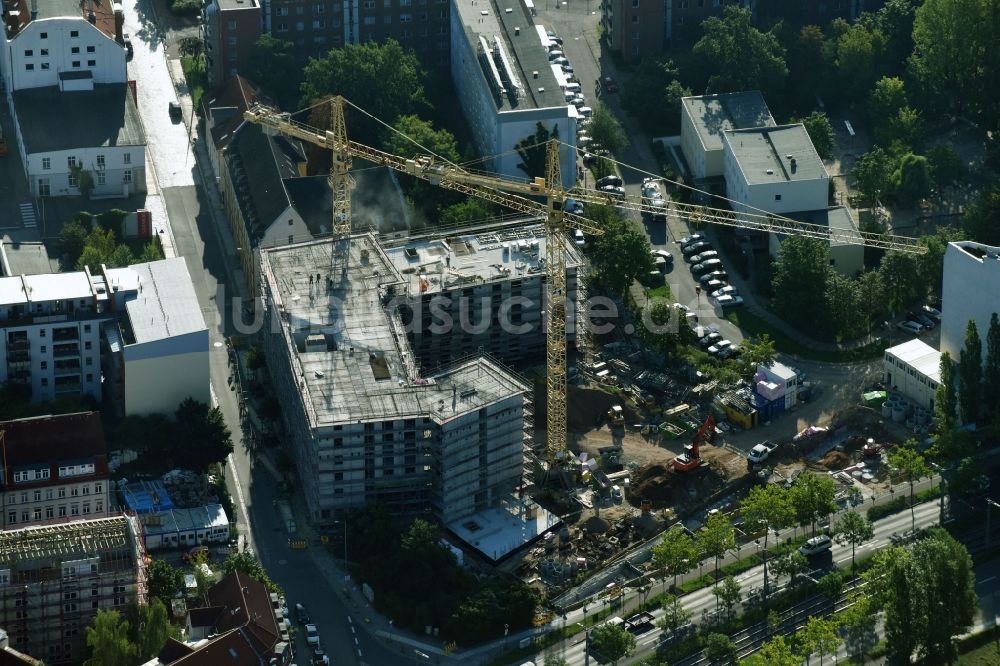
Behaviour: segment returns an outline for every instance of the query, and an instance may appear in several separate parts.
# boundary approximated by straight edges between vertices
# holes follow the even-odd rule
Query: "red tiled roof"
[[[258,666],[268,663],[269,659],[265,659],[263,654],[257,651],[241,628],[234,628],[189,653],[173,661],[165,662],[171,666]]]
[[[81,412],[72,414],[43,416],[0,422],[0,429],[4,434],[2,457],[3,471],[0,482],[7,489],[13,484],[13,469],[24,466],[51,466],[51,472],[48,480],[16,484],[18,488],[30,488],[66,482],[58,479],[58,463],[82,459],[93,460],[95,465],[95,473],[86,477],[82,476],[73,479],[103,478],[108,476],[106,443],[99,412]]]
[[[227,610],[220,618],[217,629],[224,631],[237,627],[245,627],[261,652],[270,651],[279,640],[281,635],[271,602],[269,593],[264,585],[244,573],[238,571],[223,578],[208,591],[208,598],[212,606],[224,606]]]

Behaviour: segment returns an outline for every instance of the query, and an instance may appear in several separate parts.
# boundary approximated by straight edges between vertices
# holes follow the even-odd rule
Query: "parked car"
[[[605,76],[602,85],[605,92],[611,93],[615,93],[619,91],[619,87],[615,80],[610,76]]]
[[[310,617],[308,612],[304,604],[300,603],[296,603],[294,607],[295,610],[296,622],[303,625],[310,624]]]
[[[181,107],[178,102],[174,101],[170,101],[168,105],[168,112],[171,119],[176,120],[182,120],[182,112]]]
[[[134,51],[133,44],[131,40],[130,34],[124,33],[122,36],[122,43],[126,51],[127,59],[131,59],[134,55]]]
[[[806,557],[810,557],[829,550],[832,546],[832,541],[829,535],[822,534],[811,538],[804,543],[798,550],[800,554]]]
[[[610,195],[617,198],[624,198],[626,193],[623,187],[611,185],[606,185],[608,186],[601,187],[600,191]]]
[[[565,64],[569,64],[569,60],[560,54],[553,58],[554,53],[550,53],[549,59],[551,63],[557,65],[561,66]]]
[[[548,58],[550,61],[554,61],[560,58],[564,58],[565,60],[564,52],[558,48],[554,49],[550,48]]]
[[[699,279],[699,281],[703,287],[709,282],[713,280],[719,280],[723,282],[728,281],[728,273],[723,270],[718,270],[702,275]]]
[[[573,235],[574,243],[578,246],[585,246],[585,238],[583,232],[579,229],[573,229]]]
[[[651,253],[654,258],[661,257],[665,260],[667,264],[672,264],[674,260],[673,255],[669,251],[662,249],[658,249],[656,250],[652,250]]]
[[[696,255],[691,256],[686,260],[690,263],[701,263],[710,259],[717,258],[719,255],[717,251],[711,249],[700,253]]]
[[[722,268],[722,261],[717,258],[713,258],[694,265],[691,270],[694,275],[698,276],[711,271],[717,270]]]
[[[734,344],[725,348],[718,353],[718,357],[722,359],[728,359],[737,356],[741,353],[741,348],[737,345]]]
[[[922,308],[923,313],[940,323],[942,316],[941,312],[937,309],[928,305],[924,305]]]
[[[730,294],[737,295],[737,290],[734,286],[730,285],[726,285],[716,290],[710,292],[711,298],[718,298],[724,295]]]
[[[678,243],[682,248],[694,243],[706,240],[705,239],[705,235],[698,233],[696,233],[689,236],[680,239]]]
[[[913,313],[916,317],[915,321],[921,324],[924,328],[928,330],[932,330],[936,326],[936,322],[929,316],[921,311]]]
[[[593,115],[593,108],[586,106],[578,108],[578,114],[584,118],[591,118]]]
[[[710,347],[722,339],[721,333],[712,331],[707,333],[701,338],[698,340],[698,344],[704,348]]]
[[[726,283],[720,280],[711,280],[703,285],[703,289],[709,293],[717,291],[726,286]]]
[[[306,640],[311,649],[319,646],[319,636],[316,624],[305,624]]]
[[[711,244],[707,241],[701,240],[682,246],[682,253],[686,256],[694,255],[712,248]]]
[[[561,64],[562,71],[566,74],[572,75],[574,73],[574,69],[571,64],[567,63],[562,63],[564,64]]]
[[[744,301],[741,296],[737,295],[726,294],[715,299],[716,304],[720,307],[733,307],[742,305]]]
[[[918,335],[923,332],[923,328],[920,324],[908,320],[904,320],[897,324],[897,328],[903,331],[908,332],[914,335]]]
[[[717,342],[708,348],[708,353],[712,355],[717,355],[725,349],[729,347],[733,344],[730,340],[724,339]]]
[[[619,187],[623,187],[623,180],[619,176],[615,175],[609,175],[601,178],[597,180],[596,185],[599,189],[609,185]]]
[[[905,319],[918,325],[922,328],[928,328],[924,323],[921,318],[917,313],[911,311],[905,314]]]

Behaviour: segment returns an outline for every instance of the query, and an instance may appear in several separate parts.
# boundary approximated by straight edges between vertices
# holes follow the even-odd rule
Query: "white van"
[[[593,117],[593,110],[591,107],[583,106],[577,109],[580,116],[587,118]]]
[[[798,550],[801,555],[808,557],[830,550],[832,543],[830,536],[823,534],[811,538],[804,543]]]

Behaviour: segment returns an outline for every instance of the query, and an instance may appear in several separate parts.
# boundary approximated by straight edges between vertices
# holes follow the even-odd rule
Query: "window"
[[[235,31],[237,27],[237,22],[232,20],[231,20],[227,22],[227,29],[230,31]]]
[[[774,198],[776,202],[777,201],[781,201],[782,197],[782,195],[780,194],[775,194]]]
[[[40,49],[40,56],[43,57],[47,57],[49,54],[49,50],[47,49]]]
[[[638,24],[639,20],[639,16],[637,15],[632,15],[631,18],[631,22],[634,24]]]
[[[47,336],[47,330],[45,329],[41,329],[39,333],[39,336],[44,338],[45,337]],[[73,166],[72,164],[69,166]],[[72,159],[74,158],[69,158]]]
[[[64,517],[68,514],[66,514],[66,509],[65,505],[62,505],[58,507],[58,516],[60,517]]]
[[[72,61],[71,66],[74,68],[80,68],[81,66],[81,61]]]
[[[123,171],[122,182],[125,183],[132,183],[132,169],[126,169]],[[87,345],[91,344],[88,341],[86,344]],[[90,349],[89,345],[85,348]]]
[[[40,69],[43,70],[49,70],[50,68],[50,63],[46,62],[42,62],[40,65]]]
[[[131,164],[131,154],[127,152],[123,154],[123,162],[126,166],[127,165]]]
[[[51,158],[45,157],[43,157],[41,161],[42,166],[42,170],[50,170],[51,168]]]
[[[82,488],[82,494],[85,495],[89,495],[90,493],[90,489],[89,485],[83,485]]]
[[[33,55],[33,50],[29,49],[26,49],[24,52],[25,57],[32,57]]]
[[[92,366],[93,360],[90,356],[85,359],[85,365],[88,366]],[[103,177],[103,173],[99,174]],[[103,183],[103,178],[101,182]]]
[[[40,369],[43,370],[47,370],[47,361],[41,361],[41,364]],[[71,175],[71,184],[75,184],[72,182],[73,180],[72,176]]]
[[[365,16],[364,19],[364,25],[374,25],[375,23],[375,17],[373,16]],[[366,0],[366,5],[368,1],[369,0]]]
[[[25,65],[25,70],[28,71],[34,71],[34,64],[29,63]]]
[[[364,0],[364,8],[367,9],[374,9],[375,5],[375,0]]]
[[[52,519],[54,515],[54,509],[51,505],[45,508],[46,514],[46,519]]]
[[[407,23],[411,22],[412,18],[411,14],[407,13],[403,13],[405,14],[400,14],[399,19],[401,23]]]
[[[89,502],[84,502],[83,505],[83,514],[86,515],[90,514],[90,510],[91,506]]]
[[[84,346],[85,350],[91,350],[92,345],[92,341],[85,341]],[[125,182],[130,182],[131,179],[129,175],[129,180]],[[130,174],[130,171],[127,172]]]
[[[75,516],[79,515],[79,505],[77,504],[72,504],[71,507],[71,516]]]
[[[16,511],[9,511],[8,514],[8,523],[11,524],[16,524],[17,520],[16,519],[17,516]]]
[[[321,20],[313,20],[312,24],[312,28],[315,29],[324,29],[325,27],[325,21]]]
[[[91,383],[89,382],[93,382],[93,375],[88,373],[86,376],[86,382]]]
[[[77,174],[72,172],[68,175],[68,180],[70,187],[77,187],[78,184],[77,179]]]
[[[322,4],[314,4],[313,7],[313,12],[317,14],[321,14],[325,13],[325,6]]]
[[[28,510],[22,510],[21,515],[21,522],[28,522],[29,520],[29,515],[30,515]]]
[[[79,487],[75,486],[71,488],[70,493],[71,497],[75,497],[79,495]]]
[[[279,32],[287,32],[288,30],[288,24],[286,23],[278,23],[276,27],[276,31]]]
[[[95,510],[98,514],[99,513],[103,512],[103,502],[101,501],[97,501],[95,506]]]
[[[95,46],[91,45],[86,47],[86,52],[89,53],[95,53]]]
[[[300,21],[296,22],[296,31],[303,31],[304,29],[304,25],[305,25],[303,21]]]
[[[46,494],[46,500],[52,500],[54,495],[53,490],[54,489],[48,488],[46,491],[45,496]],[[48,472],[48,469],[43,471]],[[48,475],[46,475],[46,478],[48,478]]]
[[[103,492],[103,484],[100,482],[96,482],[94,485],[94,492],[95,494],[99,494]]]
[[[58,497],[61,498],[65,498],[66,496],[66,492],[64,487],[60,487],[58,493]]]
[[[87,62],[87,66],[90,67],[95,67],[96,65],[96,60],[88,60]]]
[[[34,508],[33,511],[33,520],[37,521],[41,520],[41,509],[40,507],[38,508]]]
[[[288,16],[288,8],[286,7],[281,7],[277,9],[277,16],[282,17]]]
[[[48,37],[48,36],[47,32],[41,32],[40,34],[40,38],[43,39],[47,39]]]
[[[41,491],[36,489],[33,493],[33,501],[38,502],[42,500]]]
[[[79,35],[79,31],[75,30],[72,30],[70,33],[70,37],[73,38],[77,38]]]
[[[227,44],[230,46],[236,46],[237,44],[237,38],[234,36],[229,36],[231,37],[227,37]]]
[[[80,48],[78,47],[72,47],[71,50],[71,54],[79,54],[80,52]]]

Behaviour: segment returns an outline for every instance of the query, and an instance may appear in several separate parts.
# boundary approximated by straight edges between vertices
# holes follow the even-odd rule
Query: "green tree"
[[[679,131],[681,114],[680,98],[691,94],[690,90],[683,87],[678,81],[679,71],[671,60],[647,55],[638,65],[633,75],[624,82],[621,98],[622,107],[639,122],[640,126],[647,132],[666,130],[673,132]]]
[[[758,89],[766,95],[772,92],[777,93],[782,90],[788,70],[785,60],[785,51],[774,34],[762,32],[753,26],[750,10],[727,4],[721,17],[711,16],[702,23],[703,35],[693,48],[693,52],[704,65],[710,74],[707,87],[709,92],[725,92]]]
[[[675,526],[665,532],[662,541],[652,548],[652,559],[655,568],[663,571],[665,575],[673,576],[673,588],[676,589],[677,577],[691,570],[697,562],[699,555],[697,544],[684,529]]]
[[[789,33],[786,41],[788,53],[789,83],[788,87],[792,89],[793,105],[797,108],[811,108],[815,103],[816,96],[822,94],[829,78],[832,64],[831,55],[823,29],[817,25],[805,25],[796,34]]]
[[[775,293],[782,295],[777,304],[778,313],[788,321],[816,323],[826,321],[826,315],[824,301],[816,295],[825,293],[828,274],[830,270],[828,258],[829,247],[827,242],[801,236],[788,236],[782,240],[773,269],[772,285]]]
[[[802,658],[793,652],[791,646],[786,643],[784,637],[779,635],[775,637],[768,642],[763,644],[759,651],[747,658],[740,661],[740,666],[801,666]]]
[[[856,591],[852,604],[838,615],[841,636],[843,636],[848,655],[857,659],[866,653],[877,644],[879,637],[876,631],[877,613],[868,597]]]
[[[932,187],[929,161],[925,157],[909,153],[900,158],[898,165],[892,174],[891,179],[894,195],[903,205],[915,205],[922,199],[930,195]]]
[[[544,662],[544,666],[569,666],[568,661],[564,658],[560,656],[551,655],[546,657]]]
[[[864,319],[860,301],[860,295],[858,282],[831,269],[828,273],[825,295],[827,324],[827,330],[839,338],[848,338],[856,336],[864,329]]]
[[[803,647],[807,657],[814,653],[819,653],[821,666],[825,656],[835,654],[843,641],[838,637],[836,631],[837,625],[834,620],[826,619],[819,617],[813,616],[808,619],[806,626],[801,630]]]
[[[739,604],[742,599],[742,592],[739,583],[731,576],[727,576],[720,583],[713,587],[712,592],[717,598],[717,607],[721,606],[725,608],[726,616],[731,619],[735,608]]]
[[[902,445],[897,447],[888,457],[889,464],[910,485],[910,502],[912,527],[915,531],[915,516],[914,485],[917,480],[929,476],[931,471],[923,456],[915,450],[915,441],[909,440]]]
[[[164,257],[161,247],[156,239],[154,239],[145,244],[141,253],[137,260],[138,263],[142,263],[162,260]]]
[[[816,521],[830,515],[836,510],[835,498],[836,492],[836,483],[830,476],[807,472],[798,476],[790,490],[790,498],[800,522],[811,524],[813,534],[815,534]]]
[[[135,647],[135,654],[141,664],[157,655],[174,632],[170,622],[169,614],[167,608],[159,598],[154,598],[147,604],[140,604],[133,602],[126,607],[126,624],[128,628],[129,639]]]
[[[918,296],[921,285],[916,261],[912,255],[890,250],[882,259],[879,268],[879,272],[882,282],[885,286],[885,295],[891,312],[895,313],[912,301]]]
[[[635,636],[616,624],[605,623],[593,629],[590,634],[592,648],[615,665],[621,659],[634,654],[636,642]]]
[[[862,99],[865,93],[870,90],[884,71],[885,54],[887,47],[887,39],[879,29],[869,29],[857,22],[840,36],[836,44],[836,59],[835,64],[838,83],[846,99]]]
[[[88,229],[80,219],[72,219],[64,225],[58,236],[58,245],[61,256],[60,262],[63,271],[75,269],[87,243]]]
[[[483,221],[496,216],[498,211],[495,205],[490,202],[474,197],[468,197],[467,199],[446,206],[439,209],[438,220],[438,225],[445,228]]]
[[[962,222],[963,228],[971,239],[984,244],[996,246],[1000,244],[1000,226],[997,222],[1000,218],[1000,180],[991,185],[972,205],[967,207],[963,215]]]
[[[87,235],[85,245],[76,265],[77,270],[82,270],[86,266],[93,272],[99,272],[101,264],[109,263],[117,247],[115,237],[112,231],[96,227]]]
[[[924,133],[924,126],[923,119],[919,111],[910,106],[903,106],[890,121],[890,144],[897,142],[906,146],[916,145],[922,140]]]
[[[776,353],[774,342],[768,334],[765,333],[751,338],[745,338],[740,345],[741,353],[739,359],[742,374],[746,377],[752,376],[759,365],[770,365],[776,358]]]
[[[952,144],[948,143],[936,144],[928,151],[927,156],[931,171],[931,176],[936,190],[940,190],[959,182],[964,177],[965,169],[957,152]]]
[[[183,459],[186,465],[196,470],[204,470],[213,463],[223,462],[233,449],[231,433],[218,406],[210,408],[204,403],[188,398],[181,403],[175,413],[176,424],[175,428],[178,458]]]
[[[884,313],[885,303],[885,288],[880,273],[876,271],[867,271],[859,276],[857,283],[858,302],[860,314],[865,324],[866,332],[870,333],[873,323],[881,318]]]
[[[880,147],[876,146],[856,160],[851,170],[857,188],[866,201],[873,205],[891,186],[891,176],[895,166],[895,162],[891,155]]]
[[[800,553],[796,550],[775,559],[773,565],[773,571],[776,579],[782,576],[787,576],[791,583],[797,575],[808,570],[809,566],[808,560]]]
[[[619,120],[605,104],[597,104],[593,111],[592,121],[589,126],[588,131],[594,142],[608,150],[613,154],[618,154],[627,148],[629,143],[628,138]]]
[[[735,547],[735,531],[728,516],[721,513],[717,513],[709,516],[704,525],[697,535],[699,550],[706,556],[714,558],[716,576],[718,579],[719,560],[729,550]]]
[[[172,601],[178,593],[182,592],[184,588],[184,576],[183,571],[160,559],[153,559],[147,570],[147,576],[149,592],[151,596],[161,601],[165,606],[169,607]]]
[[[820,158],[824,160],[831,159],[836,145],[836,140],[834,130],[828,116],[824,112],[815,111],[801,120]]]
[[[460,159],[456,140],[453,134],[445,129],[435,130],[431,122],[411,114],[398,117],[393,125],[396,131],[389,134],[384,146],[388,152],[405,157],[413,157],[417,155],[425,155],[429,153],[452,163],[458,163]]]
[[[982,373],[982,381],[984,400],[983,408],[987,417],[996,424],[1000,418],[1000,318],[995,311],[991,316],[986,341],[986,358]]]
[[[307,106],[331,95],[342,95],[353,104],[385,123],[394,124],[400,116],[417,113],[429,108],[424,92],[423,75],[419,61],[413,51],[404,49],[397,41],[390,39],[384,42],[366,41],[360,44],[347,44],[341,48],[332,49],[322,58],[311,59],[304,69],[303,94],[302,106]],[[357,140],[370,143],[386,131],[374,119],[354,113],[350,119],[350,134]]]
[[[658,626],[665,631],[671,633],[675,632],[689,621],[692,616],[692,612],[685,608],[681,603],[678,597],[667,592],[661,599],[661,606],[663,610],[663,615],[658,622]]]
[[[836,568],[835,570],[821,577],[817,582],[816,589],[830,600],[837,600],[843,591],[845,580],[845,573]]]
[[[927,252],[917,256],[916,260],[920,282],[924,284],[931,293],[940,293],[943,281],[943,275],[944,255],[950,242],[964,239],[962,233],[953,227],[947,226],[939,226],[934,233],[920,238],[920,244],[927,248]]]
[[[649,248],[648,239],[635,221],[622,217],[613,207],[590,205],[587,209],[587,217],[604,230],[604,234],[596,237],[591,243],[593,247],[592,256],[599,280],[611,292],[618,295],[624,294],[636,278],[647,274],[655,268]]]
[[[547,146],[550,139],[559,139],[558,126],[553,126],[551,133],[541,122],[537,122],[534,134],[527,136],[514,147],[522,161],[517,166],[530,177],[546,178]]]
[[[257,558],[251,553],[245,551],[231,554],[223,561],[222,568],[224,573],[228,575],[236,572],[240,572],[245,574],[265,585],[269,592],[277,593],[281,593],[281,588],[271,580],[266,570]]]
[[[887,0],[875,14],[863,13],[858,20],[871,28],[880,30],[887,38],[886,65],[893,71],[901,70],[907,57],[911,54],[913,47],[913,37],[912,37],[915,9],[921,0]]]
[[[934,416],[936,428],[939,433],[950,432],[955,429],[958,410],[958,401],[955,386],[955,365],[952,361],[949,352],[945,351],[941,354],[940,365],[940,382],[935,392],[934,407]]]
[[[977,423],[982,405],[982,381],[983,377],[982,360],[982,345],[975,320],[968,320],[964,347],[960,352],[958,368],[958,402],[963,423]]]
[[[900,110],[908,105],[908,99],[903,79],[898,77],[887,77],[880,78],[876,83],[870,95],[868,107],[869,114],[879,141],[885,145],[891,144],[892,139],[888,133],[890,129],[888,125],[891,120],[897,116]]]
[[[834,538],[841,545],[850,544],[852,548],[852,570],[855,566],[855,558],[856,546],[874,537],[874,529],[870,520],[856,511],[850,510],[841,517],[837,524]]]
[[[92,656],[84,662],[85,666],[131,666],[133,660],[136,655],[136,646],[128,639],[129,629],[128,623],[124,621],[117,610],[99,610],[87,630],[86,642]]]
[[[246,61],[246,74],[249,79],[263,88],[268,94],[273,95],[280,108],[290,111],[297,108],[300,95],[300,88],[303,78],[303,62],[296,54],[294,42],[279,39],[265,32],[257,40],[249,51]]]
[[[705,655],[711,663],[735,664],[738,656],[736,647],[732,641],[727,635],[719,633],[709,633],[705,638]]]
[[[775,484],[753,487],[741,503],[740,510],[749,531],[753,533],[764,529],[763,560],[763,585],[765,592],[768,588],[768,566],[767,557],[769,542],[769,537],[772,530],[778,531],[790,525],[795,515],[795,509],[792,504],[788,491],[782,486]]]
[[[952,663],[957,656],[954,637],[963,634],[972,626],[978,607],[978,599],[974,589],[975,577],[972,560],[965,546],[942,529],[934,529],[930,538],[921,541],[914,545],[912,554],[919,576],[923,580],[924,604],[927,620],[921,653],[927,663]]]

